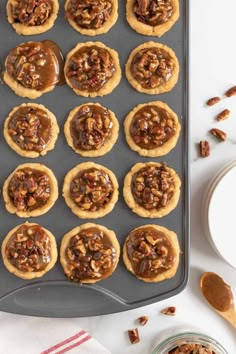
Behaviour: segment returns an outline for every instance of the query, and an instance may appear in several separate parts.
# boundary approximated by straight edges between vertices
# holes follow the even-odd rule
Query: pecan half
[[[199,143],[200,149],[200,155],[203,157],[208,157],[210,154],[210,145],[208,141],[200,141],[200,145]]]
[[[137,328],[133,329],[128,330],[128,334],[131,344],[135,344],[139,342],[140,342],[140,340],[139,333]]]
[[[146,325],[148,321],[148,317],[146,316],[142,316],[138,318],[139,324],[143,326],[145,326]]]
[[[220,102],[221,100],[221,98],[217,96],[218,97],[213,97],[209,99],[206,103],[208,106],[212,106]]]
[[[227,137],[227,134],[223,131],[219,129],[215,128],[214,128],[210,130],[210,133],[221,141],[225,141]]]
[[[217,121],[227,120],[225,119],[229,118],[230,114],[231,113],[229,109],[226,109],[224,110],[220,113],[218,115],[216,119],[217,119]]]
[[[163,308],[165,309],[161,310],[161,313],[167,315],[171,316],[175,316],[176,314],[176,307],[170,306],[172,307]]]
[[[236,86],[231,87],[229,90],[226,91],[225,96],[227,97],[231,97],[236,95]]]

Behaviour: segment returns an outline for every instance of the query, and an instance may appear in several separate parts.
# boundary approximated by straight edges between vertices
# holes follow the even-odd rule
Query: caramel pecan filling
[[[74,147],[79,149],[86,150],[86,151],[99,149],[106,141],[111,136],[111,132],[113,125],[110,115],[108,110],[102,107],[95,105],[85,105],[80,108],[71,121],[70,130],[73,141]]]
[[[82,28],[89,29],[97,29],[103,26],[103,24],[109,20],[112,10],[112,0],[70,0],[68,5],[66,14],[68,18],[76,22],[76,24]]]
[[[205,346],[201,344],[190,343],[186,343],[172,349],[165,354],[178,354],[182,353],[187,354],[216,354],[216,352],[210,348]]]
[[[88,211],[96,211],[100,209],[105,207],[110,201],[113,194],[113,185],[109,175],[105,171],[94,168],[91,168],[80,172],[72,181],[70,187],[70,194],[72,199],[80,209]]]
[[[174,62],[170,55],[163,49],[153,47],[155,48],[145,48],[140,50],[134,57],[131,64],[131,71],[133,76],[140,84],[144,88],[150,89],[159,87],[167,82],[170,78],[172,74],[174,67]]]
[[[164,233],[159,231],[152,227],[144,227],[139,229],[132,231],[129,235],[126,245],[128,256],[135,274],[142,277],[152,278],[162,273],[171,268],[175,260],[175,255],[174,250],[170,242]]]
[[[49,177],[46,173],[39,170],[28,168],[24,168],[16,171],[9,182],[8,191],[9,196],[12,202],[18,211],[31,211],[41,207],[47,203],[49,199],[50,195],[50,182]]]
[[[6,256],[9,262],[15,267],[21,271],[26,272],[35,272],[40,271],[45,269],[50,262],[51,258],[51,249],[50,240],[48,236],[43,229],[43,228],[38,225],[23,225],[17,229],[17,230],[11,237],[7,244],[6,249]]]
[[[60,79],[61,68],[60,67],[61,64],[59,56],[59,48],[57,53],[54,52],[56,45],[50,41],[45,41],[41,42],[30,42],[21,44],[10,51],[6,61],[6,69],[9,75],[21,85],[26,88],[33,89],[41,91],[58,83]]]
[[[95,46],[87,47],[85,46],[78,50],[70,59],[66,72],[66,76],[70,81],[73,87],[83,91],[95,92],[102,88],[108,80],[112,77],[115,70],[113,59],[109,53],[106,49]]]
[[[66,256],[68,264],[68,268],[70,272],[69,279],[75,282],[79,282],[85,279],[102,279],[106,277],[111,274],[116,261],[116,254],[115,250],[106,234],[98,228],[94,227],[90,227],[81,231],[76,235],[70,239],[70,242],[66,250]]]
[[[10,5],[11,9],[11,14],[15,23],[19,23],[23,24],[27,26],[36,26],[43,25],[48,19],[52,13],[53,9],[52,1],[48,0],[13,0]]]
[[[148,25],[153,26],[161,25],[169,20],[173,13],[173,9],[172,0],[136,0],[135,4],[134,5],[134,12],[137,18],[137,20],[143,23]]]
[[[18,145],[22,150],[31,151],[41,152],[46,147],[48,143],[50,138],[51,126],[51,122],[48,116],[47,112],[41,109],[27,106],[25,107],[20,107],[11,117],[8,124],[8,131],[14,143]]]
[[[162,108],[155,106],[150,106],[150,105],[142,108],[135,114],[132,120],[130,127],[130,134],[137,145],[144,149],[150,150],[161,146],[167,142],[170,138],[174,136],[176,131],[176,126],[175,122],[171,117],[168,111]]]
[[[148,210],[155,209],[159,209],[166,206],[171,199],[174,193],[175,187],[174,180],[170,173],[167,169],[164,163],[160,166],[148,166],[141,169],[133,175],[131,187],[133,196],[136,203]]]

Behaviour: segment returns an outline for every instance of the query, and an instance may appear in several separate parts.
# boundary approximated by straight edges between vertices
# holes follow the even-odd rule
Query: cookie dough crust
[[[65,63],[64,71],[65,79],[67,83],[73,90],[76,94],[85,97],[92,97],[103,96],[108,94],[112,92],[118,85],[121,79],[121,75],[122,75],[120,66],[118,53],[115,50],[108,47],[103,44],[104,43],[98,42],[93,42],[89,41],[91,42],[79,43],[77,44],[75,48],[70,51],[67,55]],[[76,88],[74,88],[69,79],[68,79],[66,74],[69,63],[71,58],[80,48],[87,47],[92,47],[90,46],[95,46],[106,49],[109,53],[111,56],[113,60],[115,69],[116,69],[112,76],[99,90],[95,92],[91,92],[84,90],[80,90]]]
[[[44,24],[36,26],[28,26],[21,23],[18,23],[14,22],[11,11],[11,6],[12,2],[14,5],[14,0],[8,0],[6,7],[8,23],[9,22],[15,30],[17,34],[22,35],[35,35],[46,32],[47,31],[52,28],[57,17],[59,9],[59,5],[58,0],[52,0],[53,10],[46,22]]]
[[[162,156],[167,154],[176,146],[179,136],[181,130],[181,126],[179,122],[177,114],[165,103],[161,101],[155,101],[143,104],[137,105],[139,106],[134,107],[132,111],[125,117],[124,125],[126,140],[131,149],[137,152],[142,156],[153,157],[157,157]],[[130,126],[134,117],[137,112],[147,106],[156,106],[164,109],[170,114],[171,118],[175,123],[176,127],[176,131],[174,135],[167,141],[161,146],[157,147],[153,149],[145,149],[136,144],[132,137],[130,133]]]
[[[141,169],[150,166],[154,166],[161,167],[161,163],[151,162],[145,163],[138,163],[133,166],[130,172],[126,176],[124,181],[123,194],[125,201],[131,210],[138,215],[142,217],[155,218],[161,218],[165,216],[175,209],[178,203],[180,195],[180,191],[181,183],[180,179],[177,173],[171,167],[166,167],[166,168],[173,178],[174,180],[175,189],[174,193],[172,197],[167,204],[167,205],[157,209],[148,210],[139,205],[135,200],[132,193],[131,187],[133,175]]]
[[[175,261],[171,268],[166,270],[166,271],[153,277],[148,278],[141,277],[135,274],[132,264],[130,261],[127,251],[127,247],[126,246],[129,239],[129,234],[127,237],[124,244],[123,249],[123,260],[125,265],[127,269],[139,279],[144,281],[147,282],[158,282],[174,277],[176,273],[178,268],[179,262],[180,249],[178,239],[176,233],[164,227],[157,225],[153,224],[149,224],[134,229],[133,231],[148,227],[151,227],[165,234],[165,235],[171,244],[173,248],[173,250],[175,254]]]
[[[155,94],[159,94],[171,91],[176,84],[178,80],[179,74],[179,63],[175,53],[171,48],[163,44],[151,41],[142,44],[135,48],[131,53],[126,64],[125,71],[127,79],[133,88],[134,88],[139,92],[153,95]],[[133,77],[131,70],[131,66],[133,59],[138,52],[143,49],[147,49],[149,48],[159,48],[163,50],[170,55],[170,56],[174,62],[174,68],[171,76],[170,79],[163,84],[155,88],[151,88],[149,89],[142,87],[140,83]]]
[[[21,165],[20,165],[9,175],[4,183],[2,191],[5,204],[7,211],[11,214],[15,214],[19,217],[25,218],[30,217],[34,217],[42,215],[49,211],[53,206],[58,198],[58,185],[57,180],[52,170],[47,167],[43,164],[37,163],[26,163]],[[11,180],[16,171],[21,170],[21,169],[29,168],[43,172],[47,174],[49,178],[50,182],[50,196],[46,204],[37,209],[30,211],[18,211],[12,202],[11,198],[9,196],[8,191],[8,187]]]
[[[67,267],[68,263],[65,253],[70,241],[70,239],[83,230],[85,230],[89,228],[97,228],[105,233],[114,248],[116,253],[116,257],[115,262],[109,274],[106,278],[112,274],[115,270],[119,261],[120,253],[120,245],[117,239],[115,232],[101,225],[93,223],[86,223],[74,228],[63,236],[61,243],[60,252],[60,261],[66,275],[70,275],[70,271]],[[98,281],[105,279],[105,278],[99,279],[94,279],[89,278],[81,280],[81,283],[95,283]]]
[[[20,227],[24,225],[32,226],[36,226],[39,224],[26,222],[26,223],[18,225],[10,231],[9,232],[4,239],[2,243],[1,249],[3,262],[8,271],[16,276],[26,280],[33,279],[41,277],[46,273],[53,268],[57,260],[58,255],[57,248],[56,240],[53,234],[48,230],[41,226],[49,238],[51,246],[51,259],[47,266],[42,270],[35,272],[24,272],[15,267],[11,264],[6,256],[6,247],[9,240],[12,236]]]
[[[94,218],[92,219],[100,218],[106,215],[112,211],[118,199],[119,192],[118,189],[119,188],[118,183],[116,177],[112,171],[102,165],[96,164],[92,162],[86,162],[78,165],[69,171],[65,177],[63,187],[63,196],[67,205],[72,211],[77,216],[82,219],[87,219]],[[70,195],[70,186],[71,182],[78,174],[84,170],[91,169],[89,168],[94,168],[102,170],[109,175],[111,181],[113,186],[113,194],[108,204],[104,207],[99,210],[95,211],[90,211],[82,210],[75,204]]]
[[[135,31],[141,34],[149,36],[153,36],[160,37],[169,30],[176,23],[179,18],[179,0],[172,0],[173,12],[171,17],[164,23],[160,25],[153,26],[146,24],[143,23],[137,20],[137,18],[133,10],[136,0],[127,0],[126,5],[126,17],[129,24]]]
[[[87,157],[95,157],[102,156],[109,152],[112,149],[116,142],[118,138],[119,132],[119,124],[117,119],[114,113],[110,110],[109,111],[108,109],[110,118],[113,124],[113,126],[111,130],[111,135],[105,142],[103,146],[96,150],[92,150],[88,151],[76,148],[75,147],[73,143],[73,139],[70,132],[70,125],[76,113],[84,106],[95,105],[102,108],[107,109],[98,103],[89,103],[87,104],[83,104],[75,108],[70,112],[66,122],[64,126],[64,131],[67,142],[68,145],[77,153],[82,156]]]
[[[37,157],[46,155],[48,151],[53,150],[55,146],[56,141],[58,137],[59,131],[59,127],[57,123],[57,120],[54,114],[50,111],[43,105],[42,104],[30,103],[24,103],[19,106],[15,107],[9,114],[5,121],[4,125],[4,129],[3,133],[7,143],[16,153],[24,157],[31,158],[37,158]],[[13,115],[22,107],[31,107],[35,109],[39,109],[44,111],[48,114],[47,115],[51,122],[50,135],[50,139],[45,149],[40,152],[34,151],[29,151],[21,149],[20,146],[15,143],[11,137],[9,133],[8,125]]]
[[[69,18],[67,19],[70,24],[75,30],[79,32],[83,35],[92,36],[94,36],[107,33],[115,24],[118,18],[118,0],[112,0],[112,11],[110,15],[109,20],[105,22],[104,23],[100,28],[94,29],[87,29],[80,26],[73,20]],[[70,0],[66,0],[65,7],[65,11],[67,11]]]

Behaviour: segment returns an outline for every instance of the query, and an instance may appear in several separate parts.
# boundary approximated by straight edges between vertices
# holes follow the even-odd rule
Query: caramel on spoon
[[[225,283],[223,279],[215,273],[211,272],[205,272],[202,276],[200,282],[201,291],[206,299],[216,312],[226,319],[235,329],[236,327],[236,309],[234,303],[233,295],[231,289],[229,285]]]

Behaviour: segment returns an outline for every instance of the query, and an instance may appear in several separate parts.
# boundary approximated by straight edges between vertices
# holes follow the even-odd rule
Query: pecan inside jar
[[[53,9],[53,5],[51,0],[12,0],[10,3],[11,14],[13,19],[15,23],[20,23],[26,26],[36,26],[43,25],[48,19],[52,13]]]
[[[6,60],[6,70],[9,76],[25,88],[32,89],[39,91],[43,91],[57,84],[62,84],[64,79],[62,74],[63,66],[63,59],[60,50],[54,42],[46,40],[41,42],[27,42],[20,45],[11,50]]]
[[[154,106],[149,105],[144,107],[137,112],[134,116],[131,123],[130,128],[130,134],[137,145],[144,149],[151,150],[163,145],[172,137],[176,134],[176,123],[171,117],[167,110],[153,105]]]
[[[174,62],[170,55],[162,48],[154,48],[145,48],[140,50],[134,57],[131,64],[131,72],[133,76],[139,83],[143,88],[149,89],[156,88],[166,83],[170,78],[172,74],[174,67]]]
[[[187,354],[193,354],[191,353],[198,354],[216,354],[216,352],[212,349],[207,346],[201,344],[191,343],[186,343],[172,349],[165,354],[178,354],[182,353]]]
[[[80,209],[93,212],[105,207],[109,203],[114,191],[112,182],[109,176],[105,171],[94,168],[91,168],[80,172],[72,181],[70,185],[70,195],[72,199],[75,203]]]
[[[105,22],[109,20],[112,10],[112,1],[110,0],[70,0],[67,7],[66,16],[70,19],[74,21],[79,27],[87,29],[97,29],[103,26]]]
[[[134,6],[134,12],[137,18],[137,20],[143,23],[148,25],[153,26],[161,25],[168,21],[172,15],[173,11],[173,7],[172,2],[171,0],[136,0]]]
[[[49,177],[46,173],[39,170],[28,168],[20,169],[15,172],[10,181],[8,187],[8,193],[11,200],[14,205],[18,211],[31,211],[39,208],[45,205],[48,201],[50,197],[50,181]]]
[[[78,234],[71,238],[68,246],[65,251],[68,264],[67,268],[71,271],[68,275],[69,279],[75,282],[79,282],[88,279],[101,279],[105,278],[112,273],[116,260],[116,251],[105,232],[95,227],[91,227],[86,229],[81,230]]]
[[[150,278],[155,277],[160,274],[171,268],[175,261],[175,253],[173,248],[170,242],[164,233],[155,229],[149,225],[148,227],[143,227],[132,231],[129,235],[126,245],[128,256],[131,263],[134,271],[136,275],[146,278]]]
[[[113,59],[109,52],[105,48],[101,48],[97,46],[92,46],[88,47],[86,46],[81,48],[73,54],[69,61],[68,65],[66,69],[66,76],[70,81],[73,87],[83,91],[95,92],[102,88],[106,83],[113,75],[115,71],[115,68]]]
[[[159,166],[148,166],[141,169],[133,175],[131,187],[132,192],[135,202],[147,210],[158,209],[166,206],[171,199],[174,193],[175,188],[174,179],[169,172],[166,167],[165,162]]]
[[[48,116],[47,112],[41,109],[27,106],[23,107],[20,107],[11,117],[8,123],[8,131],[14,143],[18,145],[22,150],[40,152],[44,150],[48,143],[50,139],[51,127],[51,121]]]
[[[6,248],[6,256],[10,263],[15,267],[21,271],[26,272],[35,272],[40,271],[45,269],[50,262],[51,258],[51,249],[50,240],[43,228],[38,225],[21,225],[17,230],[11,237],[8,242]]]
[[[111,136],[111,132],[113,125],[110,115],[108,110],[102,107],[95,105],[85,105],[79,109],[79,110],[72,119],[70,127],[70,132],[73,140],[74,148],[81,149],[87,151],[92,150],[96,150],[103,146],[107,139]]]

